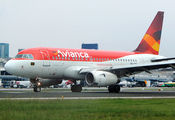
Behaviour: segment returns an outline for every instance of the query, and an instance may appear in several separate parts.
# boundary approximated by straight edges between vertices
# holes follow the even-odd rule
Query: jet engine
[[[119,80],[115,74],[109,72],[103,71],[90,71],[92,72],[88,72],[85,77],[85,79],[88,85],[101,87],[104,86],[114,85],[119,82],[117,81]]]
[[[48,86],[60,84],[62,83],[62,80],[58,79],[42,79],[38,78],[37,80],[30,79],[31,83],[35,84],[39,87],[43,87]]]

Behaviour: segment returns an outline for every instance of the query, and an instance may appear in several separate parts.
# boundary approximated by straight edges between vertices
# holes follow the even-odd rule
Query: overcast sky
[[[14,57],[17,53],[19,48],[46,47],[71,48],[81,48],[82,43],[99,43],[99,50],[108,50],[131,51],[135,49],[138,45],[143,37],[145,33],[158,11],[164,11],[164,21],[160,49],[160,55],[168,57],[175,57],[175,0],[0,0],[0,43],[9,43],[10,49],[10,57]]]

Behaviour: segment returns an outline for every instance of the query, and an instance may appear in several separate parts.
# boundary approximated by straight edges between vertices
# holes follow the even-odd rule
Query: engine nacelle
[[[88,72],[85,77],[85,79],[88,85],[101,87],[103,86],[116,85],[114,84],[118,83],[118,79],[116,75],[112,73],[104,71],[90,71],[92,72]]]
[[[29,80],[32,81],[30,82],[34,84],[35,82],[38,87],[43,87],[48,86],[61,84],[62,82],[62,80],[58,79],[39,79],[34,81],[33,79]]]

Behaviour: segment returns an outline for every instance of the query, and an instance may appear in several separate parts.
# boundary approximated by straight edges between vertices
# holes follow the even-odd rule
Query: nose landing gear
[[[41,87],[38,87],[42,84],[40,83],[38,78],[35,79],[30,79],[31,83],[32,81],[33,87],[33,91],[36,92],[40,92],[41,91]]]
[[[33,91],[36,92],[40,92],[41,91],[41,87],[37,87],[37,86],[33,88]]]

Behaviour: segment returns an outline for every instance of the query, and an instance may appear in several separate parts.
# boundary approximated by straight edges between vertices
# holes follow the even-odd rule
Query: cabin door
[[[43,58],[43,66],[47,67],[50,66],[50,59],[48,50],[40,50],[41,54]]]

